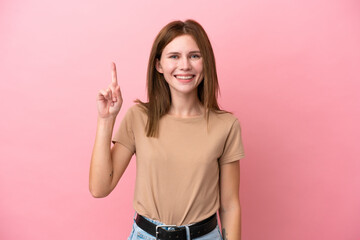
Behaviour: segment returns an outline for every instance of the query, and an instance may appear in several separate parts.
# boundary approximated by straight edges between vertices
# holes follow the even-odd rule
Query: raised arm
[[[115,63],[112,63],[112,81],[108,88],[100,90],[97,96],[97,103],[98,115],[96,136],[91,159],[89,178],[89,189],[92,195],[97,198],[104,197],[110,194],[117,184],[127,167],[132,156],[132,153],[125,147],[117,143],[111,149],[111,141],[113,129],[115,123],[116,117],[120,110],[123,102],[120,87],[118,84]]]

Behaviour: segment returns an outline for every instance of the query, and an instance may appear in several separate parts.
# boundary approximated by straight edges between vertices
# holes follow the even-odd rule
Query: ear
[[[159,73],[163,73],[163,70],[161,66],[160,62],[158,58],[156,58],[156,62],[155,65],[156,69]]]

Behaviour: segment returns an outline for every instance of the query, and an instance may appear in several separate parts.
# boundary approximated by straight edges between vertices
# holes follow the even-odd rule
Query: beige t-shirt
[[[219,165],[229,163],[245,157],[241,137],[241,131],[238,119],[230,113],[218,114],[211,112],[209,122],[209,130],[207,131],[206,119],[202,115],[188,118],[180,118],[170,115],[163,116],[160,121],[158,138],[146,137],[145,127],[147,120],[147,115],[138,104],[134,104],[126,113],[118,129],[113,136],[112,143],[118,142],[136,154],[136,179],[133,204],[135,211],[144,216],[164,223],[178,226],[197,222],[207,218],[216,212],[220,206],[219,183]]]

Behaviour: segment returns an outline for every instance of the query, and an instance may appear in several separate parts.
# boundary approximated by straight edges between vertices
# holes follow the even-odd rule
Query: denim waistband
[[[217,230],[215,230],[211,233],[207,233],[211,235],[209,235],[199,238],[199,240],[202,239],[210,239],[219,240],[223,240],[223,237],[222,239],[221,234],[218,225],[217,226]],[[186,235],[187,239],[191,239],[190,234],[190,226],[195,224],[197,223],[192,223],[192,224],[177,226],[178,227],[184,227],[186,230]],[[147,217],[143,216],[145,219],[157,225],[165,225],[164,223]],[[162,227],[166,230],[176,230],[172,227]],[[137,212],[135,210],[134,219],[134,226],[137,226],[135,221]],[[210,237],[212,238],[209,238]]]

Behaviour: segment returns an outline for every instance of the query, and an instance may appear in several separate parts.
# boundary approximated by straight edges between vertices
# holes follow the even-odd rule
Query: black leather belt
[[[146,232],[155,237],[159,240],[187,240],[186,229],[184,226],[181,227],[173,225],[157,225],[149,221],[142,216],[138,214],[135,221],[137,225]],[[197,238],[202,236],[212,231],[217,225],[217,218],[215,214],[208,218],[199,222],[189,226],[190,234],[190,239]],[[171,230],[167,230],[162,227],[172,227]]]

